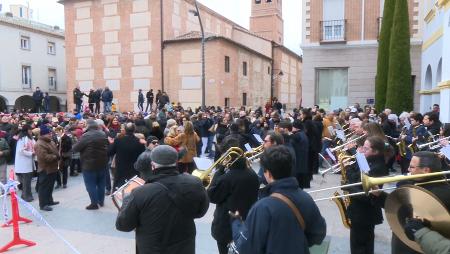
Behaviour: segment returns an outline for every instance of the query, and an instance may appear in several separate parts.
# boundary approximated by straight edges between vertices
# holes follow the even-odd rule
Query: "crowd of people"
[[[112,93],[107,87],[103,90],[93,90],[87,95],[76,88],[74,92],[75,110],[71,113],[14,113],[1,115],[0,132],[0,182],[6,183],[6,164],[12,162],[22,190],[22,199],[28,202],[34,201],[31,178],[38,177],[36,188],[38,193],[40,210],[51,211],[60,202],[53,200],[52,193],[55,188],[70,188],[70,177],[77,177],[81,172],[90,200],[86,210],[96,210],[104,206],[104,199],[137,174],[147,183],[133,192],[124,201],[116,222],[117,229],[124,231],[136,230],[137,253],[195,253],[195,226],[193,219],[204,216],[211,202],[216,205],[211,231],[221,254],[228,253],[231,242],[239,243],[240,253],[308,253],[308,247],[322,242],[326,234],[326,224],[317,206],[303,189],[310,188],[310,182],[327,160],[331,160],[328,148],[332,148],[345,141],[339,139],[336,130],[346,131],[349,141],[344,150],[352,155],[357,151],[365,155],[371,168],[368,174],[375,177],[384,176],[397,169],[404,174],[412,171],[412,164],[420,162],[419,166],[433,172],[443,170],[428,161],[436,159],[431,151],[424,155],[408,149],[403,154],[397,143],[416,146],[438,137],[449,137],[450,125],[439,123],[439,106],[435,105],[432,111],[423,115],[416,112],[404,112],[398,116],[387,109],[379,113],[369,105],[362,108],[357,104],[342,110],[326,111],[317,107],[295,109],[288,113],[276,99],[264,107],[248,108],[209,107],[193,109],[171,104],[167,93],[159,91],[154,97],[152,89],[146,94],[147,104],[144,111],[144,94],[140,90],[138,96],[139,112],[111,112]],[[374,253],[374,226],[383,222],[382,210],[384,193],[363,197],[353,198],[347,212],[352,224],[350,238],[352,253]],[[238,147],[246,152],[248,145],[254,148],[262,146],[261,167],[257,172],[250,170],[246,158],[240,157],[228,165],[219,166],[206,190],[198,178],[191,175],[195,168],[194,157],[200,157],[218,160],[229,148]],[[447,183],[441,183],[438,197],[447,198],[446,205],[450,210],[450,189]],[[347,171],[346,179],[350,182],[361,180],[359,169],[355,166]],[[83,96],[88,96],[88,108],[82,108]],[[406,246],[401,251],[393,248],[393,253],[409,253]],[[104,110],[100,114],[100,101],[104,102]],[[346,190],[350,192],[362,191],[356,188]],[[240,234],[236,234],[236,228],[241,228]]]

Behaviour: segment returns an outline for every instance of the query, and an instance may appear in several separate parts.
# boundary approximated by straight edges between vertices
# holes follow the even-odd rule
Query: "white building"
[[[450,0],[425,0],[424,8],[425,10],[425,19],[422,52],[422,78],[420,95],[421,105],[421,112],[425,112],[430,111],[433,104],[440,104],[441,111],[440,116],[442,122],[450,123]]]
[[[66,81],[64,31],[59,28],[46,25],[33,21],[15,16],[10,13],[2,13],[0,19],[0,110],[30,108],[34,105],[31,96],[36,87],[40,87],[41,91],[48,92],[51,97],[50,106],[51,111],[57,111],[66,109]]]

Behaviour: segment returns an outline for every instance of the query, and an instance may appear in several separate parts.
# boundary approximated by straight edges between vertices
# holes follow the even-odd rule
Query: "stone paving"
[[[76,248],[81,254],[116,253],[135,253],[134,233],[125,233],[115,230],[115,219],[117,215],[117,210],[109,197],[106,198],[105,207],[95,211],[89,211],[84,208],[90,203],[81,175],[76,177],[69,177],[68,189],[58,189],[54,191],[54,200],[61,201],[60,205],[55,206],[53,212],[40,212],[43,216],[56,231]],[[16,247],[6,253],[69,253],[75,253],[48,228],[40,222],[21,206],[20,211],[22,216],[33,219],[33,223],[21,225],[20,232],[23,238],[37,242],[37,246],[29,247]],[[343,227],[337,208],[332,201],[323,201],[318,203],[319,208],[327,223],[327,234],[331,241],[329,252],[335,254],[349,253],[349,231]],[[218,254],[216,243],[211,236],[210,230],[215,205],[210,205],[209,211],[203,218],[196,220],[197,229],[196,248],[198,254]],[[390,253],[390,244],[391,232],[386,221],[376,227],[375,254]],[[315,175],[312,185],[313,189],[328,187],[339,183],[339,175],[328,175],[324,178]],[[0,246],[3,246],[12,239],[12,228],[0,228]],[[31,203],[34,207],[38,208],[37,194],[33,193],[35,201]],[[326,193],[321,193],[312,197],[319,197]],[[0,208],[2,201],[0,199]]]

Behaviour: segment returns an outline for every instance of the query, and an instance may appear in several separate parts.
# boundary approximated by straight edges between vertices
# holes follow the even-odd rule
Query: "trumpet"
[[[244,154],[243,150],[238,147],[231,147],[215,162],[206,170],[199,170],[197,169],[192,172],[192,175],[199,178],[202,182],[205,188],[206,188],[210,185],[213,173],[213,169],[220,165],[226,168],[228,168],[244,155]]]
[[[439,143],[442,141],[450,141],[450,136],[448,136],[434,141],[423,144],[417,146],[418,149],[421,150],[427,147],[428,146],[430,150],[435,149],[440,147]],[[438,145],[436,148],[435,145]]]
[[[367,138],[366,137],[365,133],[364,135],[358,137],[348,141],[347,142],[343,144],[330,149],[330,152],[334,153],[334,152],[338,151],[343,150],[345,151],[346,149],[344,150],[345,146],[347,146],[347,145],[355,142],[363,138]]]

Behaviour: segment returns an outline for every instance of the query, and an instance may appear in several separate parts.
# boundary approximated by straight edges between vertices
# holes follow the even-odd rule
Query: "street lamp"
[[[201,106],[204,111],[206,107],[205,102],[205,40],[206,42],[205,38],[203,26],[201,17],[199,11],[197,3],[197,1],[194,1],[194,3],[196,10],[189,10],[189,12],[198,17],[199,22],[201,31],[201,41],[202,61],[202,99]]]

